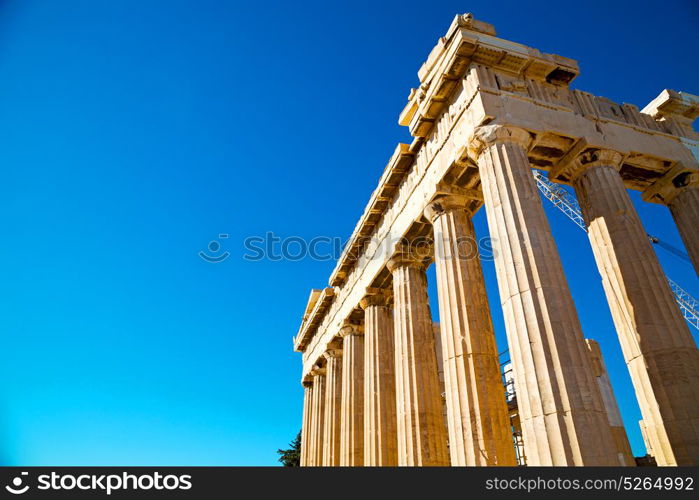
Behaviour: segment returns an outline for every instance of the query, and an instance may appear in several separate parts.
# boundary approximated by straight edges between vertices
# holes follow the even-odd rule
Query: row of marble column
[[[340,331],[342,345],[329,350],[306,382],[302,438],[302,465],[515,465],[515,456],[498,363],[498,354],[478,255],[462,256],[463,241],[477,241],[465,199],[453,195],[437,198],[426,207],[425,214],[433,226],[447,418],[444,422],[431,317],[428,302],[424,261],[403,248],[387,263],[393,279],[393,290],[371,290],[361,302],[365,320],[358,324],[347,323]],[[479,169],[517,395],[519,418],[529,465],[619,465],[619,456],[612,428],[560,260],[529,165],[526,152],[532,137],[522,129],[489,125],[476,130],[468,148]],[[656,461],[663,465],[699,464],[699,355],[620,176],[621,156],[612,151],[590,150],[565,167],[578,196],[618,334],[643,415],[643,426]],[[696,188],[690,187],[692,195],[684,194],[671,210],[691,254],[699,254],[696,229],[699,200]]]

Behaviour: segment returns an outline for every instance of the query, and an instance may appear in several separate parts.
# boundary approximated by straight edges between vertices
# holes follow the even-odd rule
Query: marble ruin
[[[581,207],[591,245],[643,418],[640,424],[650,454],[659,465],[699,465],[699,354],[627,190],[640,190],[645,201],[668,206],[696,269],[699,264],[699,137],[691,125],[699,113],[699,97],[666,89],[642,110],[568,87],[579,71],[576,61],[496,37],[494,27],[467,14],[457,16],[418,71],[419,87],[412,90],[399,119],[414,138],[411,144],[398,144],[325,289],[312,291],[293,347],[303,356],[302,466],[382,466],[635,465],[598,344],[585,338],[531,169],[543,170],[551,181],[572,186]],[[516,397],[505,393],[472,218],[482,206],[486,211],[510,356],[510,371]],[[435,263],[440,321],[436,337],[428,300],[425,269]]]

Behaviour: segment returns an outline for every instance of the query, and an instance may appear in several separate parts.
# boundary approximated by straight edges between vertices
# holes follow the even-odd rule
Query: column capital
[[[331,358],[341,358],[343,353],[342,349],[328,349],[324,354],[323,352],[323,357],[328,360]]]
[[[386,265],[390,272],[392,272],[396,269],[403,267],[413,267],[418,268],[422,270],[426,269],[425,263],[422,259],[418,259],[408,254],[400,253],[394,255],[391,259],[389,259]]]
[[[361,299],[359,303],[360,307],[365,310],[371,306],[388,306],[392,299],[392,292],[387,289],[374,288],[372,289],[367,289],[367,293],[364,298]]]
[[[683,191],[690,188],[699,188],[699,170],[685,167],[683,164],[678,163],[664,175],[643,191],[642,198],[644,201],[668,205]]]
[[[324,366],[314,365],[312,369],[310,370],[309,374],[314,377],[317,376],[325,375],[326,373],[326,367]]]
[[[308,388],[312,387],[312,377],[309,372],[304,378],[303,378],[301,383],[304,388]]]
[[[549,178],[554,179],[558,179],[571,184],[575,183],[587,169],[601,166],[612,167],[618,171],[621,167],[623,161],[624,155],[614,150],[602,148],[587,148],[569,161],[563,161],[550,170],[549,174]]]
[[[470,200],[467,197],[458,195],[446,195],[444,196],[440,196],[428,203],[424,210],[424,215],[432,224],[438,216],[456,210],[466,210],[471,216],[472,214],[467,205]]]
[[[360,336],[364,334],[362,325],[348,322],[346,321],[341,327],[339,332],[339,336],[343,338],[347,336],[352,335]]]
[[[396,252],[388,261],[386,265],[391,273],[396,269],[402,267],[415,267],[424,271],[428,266],[428,262],[433,252],[433,247],[431,243],[427,244],[410,243],[401,243],[396,246]]]
[[[529,132],[522,128],[504,125],[485,125],[475,128],[468,142],[468,154],[474,161],[477,160],[483,150],[488,146],[495,143],[515,143],[527,149],[531,143],[532,138]]]

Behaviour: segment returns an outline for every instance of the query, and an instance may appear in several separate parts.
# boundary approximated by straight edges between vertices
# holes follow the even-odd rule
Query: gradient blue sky
[[[397,120],[421,63],[457,13],[469,11],[494,24],[502,37],[579,60],[582,73],[572,86],[642,107],[665,87],[699,93],[695,52],[699,42],[699,4],[690,1],[557,3],[553,9],[544,2],[368,2],[78,1],[0,1],[0,206],[2,279],[0,283],[0,463],[16,465],[188,465],[276,464],[276,449],[295,437],[301,418],[300,356],[291,349],[310,288],[324,287],[334,262],[244,262],[242,239],[272,231],[281,236],[347,236],[351,232],[396,143],[411,140]],[[600,341],[636,455],[645,452],[636,423],[640,416],[585,234],[559,213],[547,208],[586,335]],[[677,246],[683,245],[665,208],[637,203],[648,231]],[[697,296],[699,284],[691,268],[671,256],[660,255],[668,274]],[[212,265],[197,256],[220,232],[230,235],[221,248],[232,253],[228,260]],[[505,340],[492,263],[484,265],[499,341]],[[487,235],[483,211],[476,216],[478,234]]]

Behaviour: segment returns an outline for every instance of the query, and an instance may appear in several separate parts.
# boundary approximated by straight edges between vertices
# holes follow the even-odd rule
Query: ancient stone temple
[[[643,200],[668,206],[696,268],[699,263],[699,135],[691,126],[699,111],[699,97],[666,89],[642,110],[568,87],[579,71],[576,61],[496,37],[494,27],[467,14],[456,17],[418,72],[419,87],[412,90],[398,121],[411,130],[412,144],[398,144],[325,288],[312,291],[293,347],[303,355],[304,407],[302,437],[302,465],[428,466],[433,465],[634,465],[630,449],[599,347],[584,337],[576,309],[532,172],[543,171],[551,181],[571,186],[576,193],[622,349],[643,417],[641,425],[648,449],[659,465],[699,465],[699,354],[627,190],[642,191]],[[505,395],[472,216],[484,208],[492,244],[516,398]],[[424,272],[432,263],[436,269],[440,323],[435,337]]]

